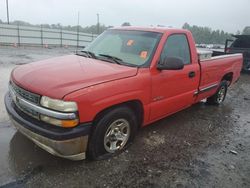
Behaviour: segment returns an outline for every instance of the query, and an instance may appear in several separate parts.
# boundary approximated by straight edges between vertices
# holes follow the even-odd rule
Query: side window
[[[161,54],[161,61],[165,59],[167,57],[174,57],[179,58],[183,60],[184,64],[189,64],[191,63],[190,56],[190,51],[187,38],[186,35],[182,34],[176,34],[169,36],[166,43],[165,44],[163,50]]]

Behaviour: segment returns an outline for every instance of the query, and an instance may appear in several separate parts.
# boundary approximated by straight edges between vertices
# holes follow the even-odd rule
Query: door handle
[[[196,72],[192,71],[190,72],[189,72],[188,76],[190,77],[188,78],[192,78],[195,77],[195,73]]]

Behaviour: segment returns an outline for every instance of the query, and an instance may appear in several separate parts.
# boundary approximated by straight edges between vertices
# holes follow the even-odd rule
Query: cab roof
[[[177,33],[180,32],[178,33],[188,32],[188,30],[183,29],[179,29],[167,27],[142,27],[126,26],[122,26],[124,27],[119,27],[109,28],[112,30],[129,30],[144,31],[152,32],[165,33],[169,31],[172,31],[173,33],[173,31]]]

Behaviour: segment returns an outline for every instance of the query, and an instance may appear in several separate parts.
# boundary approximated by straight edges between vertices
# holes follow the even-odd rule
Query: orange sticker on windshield
[[[133,45],[134,41],[135,40],[128,40],[127,45],[128,46],[129,46]]]
[[[141,58],[146,59],[147,57],[148,52],[146,51],[141,51],[140,56]]]

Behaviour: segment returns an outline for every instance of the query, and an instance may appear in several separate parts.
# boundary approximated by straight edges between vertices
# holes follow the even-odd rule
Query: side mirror
[[[180,70],[184,68],[184,63],[182,59],[173,57],[168,57],[166,58],[162,61],[159,62],[157,66],[157,69],[160,70]]]

